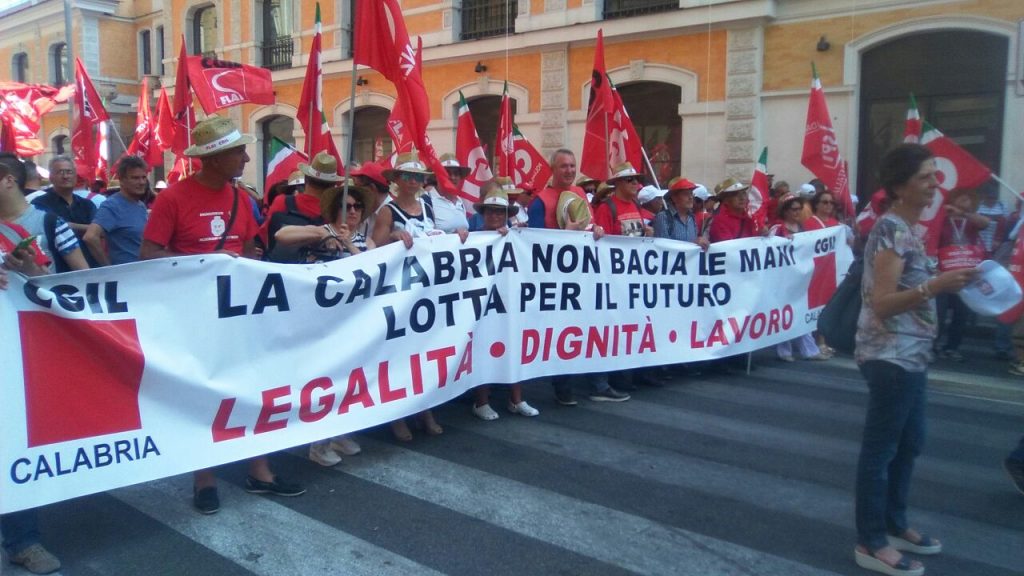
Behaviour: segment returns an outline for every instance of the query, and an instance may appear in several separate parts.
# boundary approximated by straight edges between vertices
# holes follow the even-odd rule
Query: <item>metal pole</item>
[[[641,146],[642,155],[647,167],[650,171],[656,187],[660,189],[660,184],[652,164],[645,148]]]
[[[347,220],[347,210],[345,206],[348,197],[350,172],[353,159],[354,127],[355,99],[356,95],[357,73],[357,66],[354,52],[357,45],[356,38],[356,27],[353,26],[352,44],[353,48],[352,63],[350,99],[349,122],[346,146],[346,158],[344,164],[344,177],[343,188],[342,209],[346,211],[345,215]]]
[[[1024,201],[1024,196],[1005,181],[998,176],[992,173],[991,177],[1000,184],[1007,189],[1013,193],[1016,197],[1022,201]]]
[[[74,60],[74,56],[72,32],[72,0],[64,0],[64,12],[67,59],[62,65],[65,65],[65,79],[73,81],[72,64]],[[69,134],[73,127],[74,119],[73,102],[68,101],[68,126]]]

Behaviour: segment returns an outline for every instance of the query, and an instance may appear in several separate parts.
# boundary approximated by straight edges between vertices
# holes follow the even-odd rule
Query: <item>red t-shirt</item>
[[[0,233],[0,261],[8,254],[14,251],[18,243],[10,240],[5,233]],[[40,266],[45,268],[49,266],[50,262],[46,255],[40,247],[37,238],[32,243],[32,247],[35,252],[35,263]],[[31,235],[28,231],[19,225],[12,222],[0,222],[0,226],[5,226],[17,234],[19,238],[24,239]]]
[[[607,200],[599,205],[594,211],[594,223],[604,228],[606,234],[615,235],[633,236],[637,237],[644,236],[644,215],[634,201],[623,200],[616,195],[612,195],[608,198],[615,206],[615,214],[613,218],[612,210]]]
[[[979,231],[966,217],[955,217],[948,216],[944,221],[941,230],[938,247],[943,247],[957,245],[981,245]]]
[[[272,204],[267,211],[263,224],[259,227],[259,234],[264,246],[269,246],[268,237],[270,221],[273,214],[287,211],[286,198],[284,195],[279,195],[274,200]],[[313,218],[319,218],[321,213],[320,210],[320,200],[311,194],[299,193],[294,195],[297,209],[302,213]]]
[[[721,241],[759,236],[760,229],[747,213],[737,214],[724,205],[713,217],[709,232],[709,239],[712,243]]]
[[[229,183],[218,190],[202,185],[194,176],[175,183],[158,195],[143,234],[143,239],[153,242],[173,252],[189,255],[210,253],[214,251],[230,220],[235,191]],[[241,254],[245,244],[256,236],[258,228],[246,194],[238,190],[237,214],[222,249]]]
[[[812,215],[803,222],[802,225],[803,230],[807,231],[816,230],[837,226],[840,224],[838,220],[834,218],[829,218],[823,221],[822,219],[814,215]]]

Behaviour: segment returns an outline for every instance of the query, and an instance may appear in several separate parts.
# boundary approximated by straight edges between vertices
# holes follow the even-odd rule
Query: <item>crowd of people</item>
[[[905,514],[910,472],[924,436],[923,407],[927,368],[934,348],[951,361],[963,360],[958,350],[970,313],[955,293],[973,277],[970,270],[948,270],[937,275],[912,227],[936,191],[934,160],[924,147],[904,145],[883,160],[882,189],[869,203],[870,220],[841,212],[838,198],[818,179],[792,190],[786,182],[773,182],[765,202],[765,218],[751,217],[749,185],[731,178],[710,189],[681,176],[660,187],[645,184],[644,174],[628,163],[614,167],[604,182],[578,174],[575,153],[563,148],[551,154],[551,182],[540,191],[499,177],[485,183],[472,206],[449,190],[442,190],[416,153],[398,155],[391,166],[369,161],[354,169],[347,181],[333,156],[319,152],[287,179],[270,186],[264,199],[238,183],[249,157],[245,148],[255,140],[239,132],[229,119],[213,115],[195,126],[187,156],[202,160],[201,169],[157,193],[149,189],[147,164],[139,157],[125,156],[117,164],[117,183],[111,182],[103,196],[77,189],[74,160],[57,155],[49,164],[50,187],[40,191],[31,166],[10,154],[0,156],[0,249],[4,269],[31,276],[184,255],[218,253],[285,263],[325,262],[348,257],[391,243],[411,244],[420,237],[483,231],[505,234],[514,227],[591,231],[594,242],[607,235],[656,237],[691,243],[703,249],[716,242],[768,235],[790,238],[803,231],[843,225],[865,265],[857,357],[871,394],[857,476],[857,564],[888,574],[919,574],[924,567],[902,557],[901,551],[929,554],[942,550],[938,540],[909,528]],[[979,202],[968,192],[951,195],[939,247],[973,244],[991,257],[1014,241],[1022,221],[1019,209],[1011,214],[999,200],[997,190],[985,189]],[[557,403],[574,407],[580,390],[593,402],[626,402],[639,385],[661,386],[659,369],[559,375],[550,379]],[[3,544],[11,561],[39,574],[55,571],[61,563],[40,544],[33,509],[0,517]],[[244,488],[252,493],[299,497],[306,489],[274,473],[266,456],[250,459]],[[777,345],[775,353],[782,362],[829,360],[835,352],[822,340],[810,334]],[[355,438],[339,436],[310,444],[309,459],[330,467],[362,450]],[[414,428],[434,437],[445,432],[430,410],[390,423],[396,441],[411,442]],[[194,507],[203,514],[216,513],[220,506],[214,469],[194,472]],[[999,327],[995,351],[1007,359],[1024,352],[1024,330]],[[486,422],[500,417],[491,404],[491,387],[481,385],[471,392],[471,413]],[[522,385],[509,385],[506,406],[509,414],[535,418],[540,412],[525,400]],[[1024,491],[1024,440],[1005,463],[1018,488]],[[470,171],[451,155],[439,159],[453,185],[459,188]],[[1024,356],[1015,356],[1010,372],[1024,377]],[[7,286],[6,272],[0,270],[0,289]]]

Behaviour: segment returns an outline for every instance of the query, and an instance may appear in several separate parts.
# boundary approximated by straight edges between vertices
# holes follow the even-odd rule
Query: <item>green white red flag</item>
[[[753,220],[757,223],[759,227],[764,227],[766,222],[769,193],[769,183],[767,169],[767,147],[764,147],[761,153],[754,170],[749,191],[749,197],[748,212]]]
[[[493,178],[493,174],[480,140],[467,103],[464,96],[460,91],[455,152],[456,157],[461,165],[471,168],[463,182],[462,191],[463,196],[475,202],[479,200],[479,191],[482,185]]]
[[[801,163],[825,184],[844,209],[845,217],[852,218],[855,213],[850,193],[847,166],[840,153],[837,140],[831,121],[821,82],[812,63],[813,80],[809,100]]]
[[[906,114],[905,125],[903,139],[903,143],[919,143],[922,132],[922,122],[915,96],[911,92],[909,107]]]
[[[276,137],[272,137],[268,162],[266,169],[266,178],[263,190],[265,198],[272,185],[288,178],[294,171],[298,170],[299,163],[308,161],[308,156],[292,146]]]

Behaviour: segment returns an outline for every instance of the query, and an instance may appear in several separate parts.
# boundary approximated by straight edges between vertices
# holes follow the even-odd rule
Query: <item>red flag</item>
[[[910,97],[910,104],[906,114],[905,125],[903,140],[904,143],[919,143],[922,132],[922,122],[915,96],[911,92]]]
[[[407,111],[400,94],[394,105],[386,122],[386,127],[391,137],[393,144],[394,153],[399,154],[410,152],[416,147],[409,131],[411,124],[405,120],[404,115]]]
[[[16,133],[13,127],[8,125],[7,119],[0,115],[0,152],[8,152],[17,153],[17,148]]]
[[[96,157],[96,162],[94,174],[94,179],[106,182],[109,180],[109,140],[108,136],[109,122],[102,122],[97,126]]]
[[[75,92],[75,86],[71,84],[59,89],[49,86],[0,81],[0,119],[6,126],[6,136],[9,140],[7,146],[13,141],[15,148],[4,148],[24,157],[31,157],[45,152],[46,146],[36,137],[41,128],[41,117],[48,112],[58,103],[64,102],[72,98]]]
[[[767,147],[764,147],[762,152],[755,168],[751,181],[751,185],[749,191],[749,199],[748,212],[753,220],[758,224],[758,227],[763,227],[766,222],[769,192],[769,188],[766,164],[767,164]]]
[[[265,104],[269,105],[276,103],[272,84],[271,71],[265,68],[199,56],[187,56],[187,68],[189,81],[203,109],[209,115],[221,109],[246,103]]]
[[[503,97],[501,103],[495,150],[495,159],[498,176],[514,178],[513,173],[515,162],[514,136],[513,131],[514,122],[506,81],[503,92]]]
[[[138,103],[136,127],[132,140],[128,147],[127,154],[141,156],[151,168],[163,163],[162,150],[157,141],[155,127],[156,121],[151,115],[149,99],[149,91],[147,78],[143,77]]]
[[[172,184],[187,177],[196,172],[201,168],[201,160],[198,158],[188,157],[181,155],[177,155],[171,171],[168,173],[166,181],[168,185]]]
[[[383,142],[381,136],[377,136],[374,143],[374,151],[372,161],[377,162],[381,161],[384,157],[384,151]]]
[[[319,3],[316,4],[315,33],[311,47],[297,112],[298,120],[306,136],[305,152],[311,158],[321,151],[325,151],[335,157],[339,167],[344,165],[334,143],[324,111],[322,96],[322,29]]]
[[[484,183],[494,178],[484,150],[481,145],[468,105],[460,90],[460,102],[458,112],[458,122],[455,153],[460,165],[470,167],[470,172],[463,181],[463,195],[474,202],[479,201],[479,190]]]
[[[807,115],[801,163],[826,185],[843,207],[847,217],[853,217],[854,211],[849,186],[846,164],[841,156],[831,121],[821,83],[816,71],[812,64],[813,77]]]
[[[282,180],[287,180],[293,171],[297,171],[299,163],[308,161],[308,157],[300,151],[276,137],[272,138],[270,153],[267,165],[267,175],[264,187],[265,196],[272,185]]]
[[[355,63],[366,65],[378,71],[395,85],[398,96],[395,105],[402,105],[401,117],[422,159],[434,172],[440,189],[452,193],[458,193],[437,157],[436,151],[425,132],[430,119],[429,99],[421,75],[422,66],[421,55],[422,42],[419,38],[417,48],[413,48],[397,0],[356,0],[356,33],[353,58]]]
[[[968,188],[976,188],[990,179],[992,174],[988,168],[951,139],[929,124],[924,121],[921,143],[931,150],[935,157],[937,167],[939,171],[939,187],[945,191]]]
[[[161,87],[157,108],[158,113],[154,123],[153,132],[157,143],[161,151],[171,149],[174,143],[174,118],[165,88]]]
[[[606,72],[603,41],[603,30],[599,29],[595,53],[582,154],[580,160],[579,171],[589,177],[604,180],[610,176],[610,149],[608,137],[610,129],[610,115],[615,105],[614,99]]]
[[[547,161],[531,143],[522,135],[517,126],[513,125],[514,162],[511,177],[516,185],[520,186],[525,183],[531,183],[535,190],[543,190],[547,185],[552,173]]]
[[[609,141],[609,166],[616,166],[628,161],[633,166],[637,168],[645,166],[643,158],[642,144],[630,117],[619,93],[609,79],[608,81],[613,98],[613,108],[610,116],[608,137]]]
[[[191,129],[197,124],[192,99],[191,88],[187,71],[187,55],[184,36],[181,36],[181,45],[177,65],[174,98],[172,110],[174,121],[174,137],[172,149],[176,155],[181,155],[191,144]],[[191,165],[185,165],[186,169]]]
[[[98,94],[95,89],[80,59],[76,58],[75,64],[76,68],[76,90],[73,109],[73,127],[71,141],[77,172],[80,177],[91,181],[96,174],[100,159],[98,147],[100,140],[93,134],[96,127],[108,121],[109,117]]]

